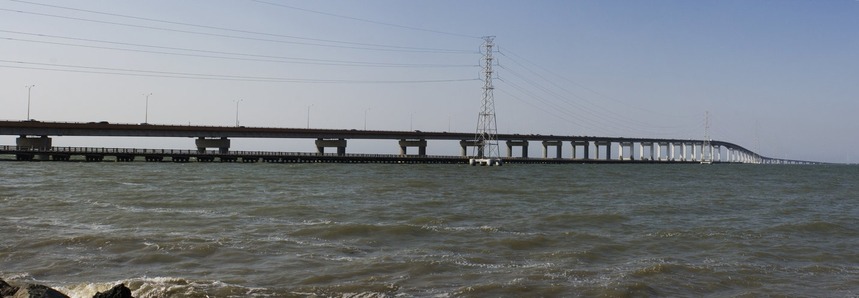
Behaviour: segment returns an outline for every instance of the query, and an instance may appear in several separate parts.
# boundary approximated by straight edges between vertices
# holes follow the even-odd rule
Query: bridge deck
[[[203,151],[191,150],[169,149],[104,148],[76,147],[54,147],[48,150],[29,149],[22,149],[16,146],[0,146],[0,160],[4,154],[7,160],[32,161],[81,161],[96,162],[105,161],[128,162],[136,161],[159,162],[165,161],[182,162],[238,162],[253,163],[257,162],[278,163],[389,163],[412,164],[468,164],[470,158],[459,156],[432,156],[381,154],[352,154],[338,155],[334,153],[323,154],[304,152],[235,151],[224,153],[212,150]],[[604,163],[698,163],[693,161],[678,161],[664,160],[660,161],[644,160],[569,159],[565,158],[531,158],[512,157],[502,159],[506,164],[561,164]]]
[[[478,146],[474,133],[405,131],[382,131],[347,129],[321,129],[199,126],[136,124],[115,124],[103,122],[74,123],[70,122],[0,121],[0,135],[19,135],[18,146],[41,148],[53,152],[18,152],[19,148],[3,151],[21,158],[38,155],[56,156],[61,160],[67,155],[88,155],[94,160],[102,156],[121,156],[113,152],[92,152],[86,153],[60,152],[52,148],[50,136],[111,136],[134,137],[172,137],[195,138],[197,149],[219,148],[221,152],[211,154],[188,150],[183,153],[157,153],[177,160],[198,159],[210,160],[212,156],[220,160],[229,160],[246,156],[249,160],[266,158],[266,154],[252,154],[245,152],[229,152],[229,138],[273,138],[316,139],[316,146],[320,152],[324,152],[324,148],[337,147],[338,156],[313,153],[275,153],[279,160],[322,160],[400,162],[414,161],[448,163],[464,163],[469,159],[464,156],[425,156],[427,140],[444,140],[459,141],[464,155],[467,146]],[[523,154],[521,158],[503,157],[506,163],[641,163],[645,162],[674,163],[703,161],[703,148],[706,143],[711,152],[709,159],[718,162],[801,164],[817,164],[813,162],[764,157],[733,143],[713,140],[708,142],[703,140],[580,136],[563,136],[532,134],[497,134],[498,141],[507,141],[508,151],[512,151],[513,146],[521,146]],[[407,146],[417,147],[422,156],[362,154],[346,154],[346,139],[397,140],[404,154]],[[561,157],[565,141],[573,146],[573,158],[547,158],[548,147],[555,147],[557,155]],[[544,152],[544,158],[531,158],[526,155],[528,142],[541,142]],[[125,152],[120,159],[137,157],[155,153],[145,153]],[[584,156],[575,159],[577,150],[582,150]],[[726,154],[725,160],[720,160],[723,148]],[[645,151],[649,152],[649,160],[643,156]],[[713,152],[719,160],[713,159]],[[611,155],[612,150],[619,155]]]

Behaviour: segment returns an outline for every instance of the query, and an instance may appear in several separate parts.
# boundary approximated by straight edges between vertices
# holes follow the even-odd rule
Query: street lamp
[[[145,119],[144,124],[148,124],[148,109],[149,97],[153,94],[151,93],[147,93],[149,94],[144,93],[143,95],[145,96]]]
[[[243,101],[243,99],[240,99],[235,101],[236,105],[236,127],[239,127],[239,103]]]
[[[306,128],[309,129],[310,127],[310,108],[314,105],[312,104],[308,106],[307,107],[307,124]]]
[[[27,112],[27,116],[26,120],[30,120],[30,111],[31,93],[31,89],[36,85],[29,85],[24,87],[28,88],[28,97]]]

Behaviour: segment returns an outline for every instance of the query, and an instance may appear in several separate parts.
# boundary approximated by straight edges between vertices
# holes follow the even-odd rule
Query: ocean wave
[[[566,227],[573,226],[578,227],[583,226],[602,226],[606,224],[619,224],[628,221],[629,217],[620,214],[612,213],[562,213],[560,214],[556,214],[545,216],[539,219],[544,225],[558,225]]]
[[[381,238],[395,236],[418,236],[425,235],[431,231],[420,226],[405,224],[389,224],[391,225],[379,224],[347,223],[336,223],[325,225],[316,225],[298,229],[289,233],[294,236],[311,236],[326,239],[336,239],[362,237]]]
[[[859,230],[856,229],[855,225],[851,227],[831,222],[816,220],[818,221],[813,221],[797,223],[789,223],[778,225],[769,229],[770,232],[781,233],[798,233],[822,236],[854,237],[859,235]]]
[[[247,287],[214,280],[191,280],[175,277],[144,277],[110,282],[90,283],[83,283],[59,286],[54,288],[73,298],[89,298],[99,292],[105,291],[118,284],[125,284],[131,291],[133,296],[139,298],[184,297],[277,297],[277,293],[265,288]]]

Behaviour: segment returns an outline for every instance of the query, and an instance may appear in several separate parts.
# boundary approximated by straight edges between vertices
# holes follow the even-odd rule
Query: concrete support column
[[[346,153],[347,140],[343,139],[324,139],[320,138],[315,141],[317,149],[317,153],[321,155],[325,153],[324,152],[326,147],[332,147],[337,148],[337,156],[344,156]]]
[[[400,151],[400,155],[407,155],[407,147],[418,147],[418,156],[426,156],[427,141],[424,139],[412,140],[402,139],[399,141]]]
[[[571,154],[572,159],[589,159],[589,152],[590,142],[588,141],[571,141],[572,149],[572,156]],[[577,154],[577,152],[579,147],[583,148],[582,149],[582,155],[580,158]]]
[[[484,157],[484,148],[483,143],[477,140],[462,140],[460,141],[461,151],[461,156],[466,157],[468,156],[468,150],[467,152],[468,147],[477,147],[477,156],[475,157],[482,158]]]
[[[606,153],[605,154],[605,159],[610,161],[611,157],[611,144],[613,144],[609,141],[595,141],[594,143],[596,150],[596,155],[594,159],[599,159],[600,157],[600,148],[604,146],[605,148]]]
[[[522,153],[521,157],[523,158],[527,158],[528,156],[528,152],[529,142],[526,140],[510,140],[506,141],[508,151],[506,156],[512,158],[513,156],[513,148],[516,147],[521,147],[522,149]]]
[[[681,143],[681,156],[680,160],[682,161],[686,161],[688,156],[687,145],[687,143],[683,142],[685,143]]]
[[[22,135],[16,139],[16,145],[19,150],[35,150],[46,151],[52,149],[52,139],[47,136],[33,137],[27,137],[26,135]],[[15,157],[20,160],[50,160],[50,154],[36,154],[32,155],[20,154]]]
[[[556,150],[556,154],[555,158],[561,158],[563,157],[562,152],[563,142],[561,141],[544,141],[542,142],[543,148],[543,158],[548,158],[548,147],[550,147],[554,146]]]
[[[715,149],[716,154],[714,157],[714,161],[721,162],[722,160],[721,150],[721,146],[714,146],[714,151]]]
[[[230,146],[230,140],[225,137],[214,139],[216,138],[210,138],[200,137],[194,141],[197,148],[200,153],[204,152],[207,148],[218,148],[219,152],[223,154],[228,153]]]
[[[606,142],[605,147],[606,145],[606,160],[610,160],[611,158],[611,142],[609,141],[610,142]]]
[[[676,144],[674,143],[669,143],[669,153],[668,153],[670,162],[671,161],[674,161],[676,157],[676,153],[675,150]]]
[[[620,143],[619,144],[619,160],[634,160],[634,156],[633,143],[631,142],[622,142]],[[625,149],[628,149],[628,156]]]
[[[650,142],[641,142],[640,144],[639,142],[640,152],[640,160],[644,160],[644,148],[649,148],[650,152],[649,160],[654,160],[656,155],[654,149],[654,143]]]
[[[699,156],[701,155],[699,151],[699,144],[696,143],[692,145],[692,160],[695,161],[699,161]]]
[[[589,141],[585,141],[584,144],[584,149],[583,153],[584,159],[590,159],[590,153],[589,155],[590,149],[590,143]]]
[[[660,142],[662,143],[657,143],[658,147],[659,147],[658,152],[659,156],[658,160],[661,161],[663,160],[662,154],[663,148],[665,148],[667,152],[666,151],[667,156],[665,158],[666,161],[670,161],[671,159],[669,147],[669,143],[665,142]]]
[[[50,150],[52,147],[52,139],[47,136],[34,137],[30,137],[23,135],[16,139],[16,144],[19,149],[28,150]]]

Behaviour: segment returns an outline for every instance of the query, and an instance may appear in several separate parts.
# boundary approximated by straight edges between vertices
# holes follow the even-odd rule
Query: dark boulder
[[[0,279],[0,298],[8,297],[12,297],[19,289],[20,288],[16,287],[10,285],[4,281],[5,280]]]
[[[123,284],[120,284],[115,286],[109,290],[104,292],[100,292],[94,295],[93,298],[133,298],[132,294],[130,289]]]
[[[70,298],[70,297],[49,287],[43,285],[33,284],[29,284],[21,287],[12,297],[15,298]]]

